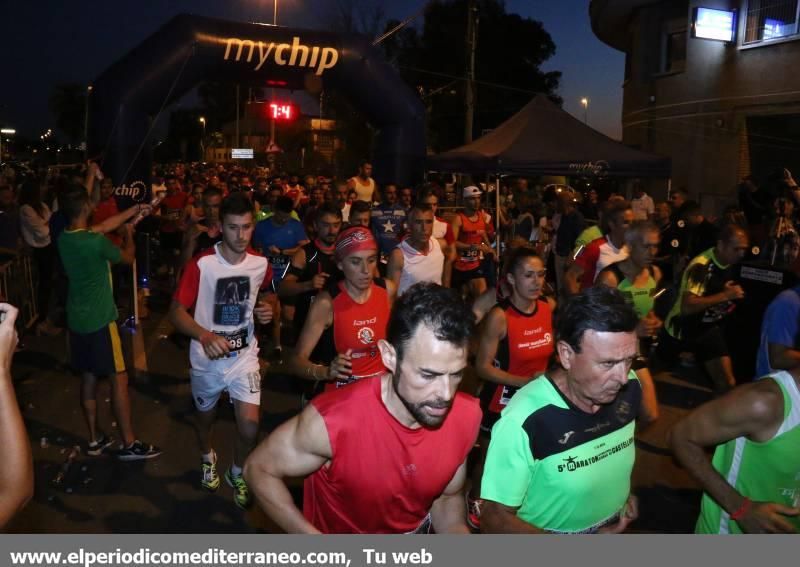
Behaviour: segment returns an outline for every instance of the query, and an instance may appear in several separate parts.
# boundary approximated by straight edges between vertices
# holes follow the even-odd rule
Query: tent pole
[[[500,176],[498,173],[496,176],[496,216],[495,220],[496,224],[496,233],[499,239],[500,231]],[[498,244],[498,259],[500,250],[499,245],[499,241]]]
[[[502,248],[501,250],[502,242],[501,238],[500,207],[500,176],[499,172],[496,176],[496,217],[495,221],[496,225],[496,252],[497,256],[496,273],[496,281],[499,282],[500,276],[500,269],[502,257],[501,258]]]

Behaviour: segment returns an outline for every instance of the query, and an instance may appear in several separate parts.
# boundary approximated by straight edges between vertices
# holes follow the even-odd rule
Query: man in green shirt
[[[635,456],[634,429],[642,398],[641,386],[630,368],[636,353],[638,316],[620,291],[603,286],[594,286],[569,299],[557,321],[556,344],[560,367],[534,379],[516,393],[493,429],[481,487],[484,504],[481,519],[481,530],[486,533],[621,533],[638,515],[636,499],[630,492],[630,480]]]
[[[136,260],[132,224],[122,224],[139,214],[148,214],[149,206],[138,205],[107,219],[98,225],[88,226],[92,211],[88,193],[82,188],[68,191],[64,196],[61,206],[68,222],[67,228],[58,239],[58,249],[69,282],[66,308],[71,350],[71,365],[82,374],[81,403],[89,431],[89,442],[87,454],[95,456],[102,454],[111,446],[112,440],[97,429],[97,378],[108,376],[111,382],[112,407],[121,433],[123,444],[116,453],[118,460],[129,461],[154,458],[161,454],[160,449],[137,440],[132,429],[127,375],[116,321],[118,314],[113,297],[112,280],[110,266],[120,262],[131,264]],[[117,248],[103,234],[124,226],[122,248]]]
[[[700,483],[704,490],[696,532],[705,534],[776,533],[797,533],[800,529],[800,402],[800,371],[796,368],[790,372],[777,371],[755,382],[735,388],[726,395],[698,408],[677,424],[671,432],[670,440],[675,457]],[[709,460],[706,450],[716,445],[713,459]]]

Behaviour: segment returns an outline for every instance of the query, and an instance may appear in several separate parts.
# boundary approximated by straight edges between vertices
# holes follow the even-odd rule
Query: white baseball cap
[[[478,197],[482,195],[482,191],[478,187],[474,186],[468,186],[463,188],[462,195],[463,198]]]

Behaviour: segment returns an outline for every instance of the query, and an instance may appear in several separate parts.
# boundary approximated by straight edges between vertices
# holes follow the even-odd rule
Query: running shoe
[[[224,475],[227,484],[234,489],[233,496],[233,500],[238,507],[242,509],[247,509],[250,505],[252,500],[246,482],[241,474],[235,476],[229,468]]]
[[[201,486],[208,491],[213,492],[217,490],[221,484],[221,480],[218,474],[216,464],[216,455],[213,462],[206,462],[204,460],[201,464],[202,477],[201,482]]]
[[[125,461],[133,461],[151,459],[160,456],[163,451],[159,448],[149,444],[145,444],[138,440],[136,440],[130,447],[123,447],[117,451],[116,456],[118,460]]]
[[[105,435],[101,435],[101,437],[97,440],[88,444],[87,455],[94,456],[99,456],[109,451],[106,450],[113,444],[113,439]]]
[[[469,492],[465,496],[467,507],[467,524],[474,530],[480,530],[480,524],[481,508],[483,503],[483,499],[474,499],[470,497]]]

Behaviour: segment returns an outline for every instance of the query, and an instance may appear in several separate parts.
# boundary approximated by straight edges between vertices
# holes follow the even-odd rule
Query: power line
[[[703,139],[713,141],[719,141],[719,137],[697,133],[689,133],[684,131],[665,129],[667,128],[652,128],[647,130],[657,133],[670,134],[676,137],[680,137],[688,139]],[[750,143],[751,147],[777,149],[782,150],[795,151],[799,150],[797,146],[791,146],[776,144],[772,144],[759,141]],[[638,124],[632,127],[643,130],[648,127],[644,125]],[[649,150],[654,152],[658,153],[658,150]],[[732,144],[736,140],[731,140]]]
[[[425,3],[420,10],[411,16],[383,34],[375,39],[372,44],[374,47],[404,27],[409,23],[424,13],[428,6],[428,2]]]
[[[655,117],[650,120],[641,120],[622,124],[623,128],[640,127],[659,121],[669,121],[678,124],[702,128],[708,127],[706,125],[698,122],[685,119],[700,116],[706,116],[721,115],[726,114],[723,112],[707,112],[709,113],[690,114],[667,117]],[[794,138],[788,138],[748,132],[748,138],[758,138],[791,144],[800,144],[800,139]],[[731,135],[738,135],[739,131],[735,129],[721,126],[715,126],[719,132],[727,133]],[[696,135],[706,137],[710,139],[717,138],[714,136],[706,136],[701,133]],[[656,131],[666,131],[656,128],[652,129]],[[785,148],[788,146],[774,146],[777,147]]]
[[[486,81],[476,80],[473,82],[486,86],[534,95],[541,94],[548,94],[541,91],[537,91]],[[397,65],[401,69],[451,79],[458,81],[467,81],[466,77],[462,76],[416,68],[403,65]]]

